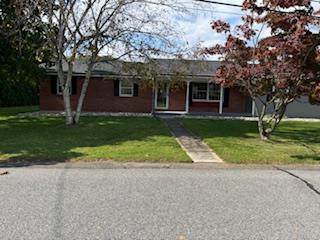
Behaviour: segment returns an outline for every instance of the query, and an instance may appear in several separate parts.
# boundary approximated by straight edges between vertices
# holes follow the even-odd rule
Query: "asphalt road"
[[[320,172],[295,170],[288,173],[277,170],[239,169],[99,169],[15,168],[11,168],[9,175],[0,176],[0,240],[29,239],[35,240],[60,239],[98,239],[111,240],[144,239],[149,240],[168,239],[211,239],[260,239],[299,239],[316,240],[320,239],[320,194]]]

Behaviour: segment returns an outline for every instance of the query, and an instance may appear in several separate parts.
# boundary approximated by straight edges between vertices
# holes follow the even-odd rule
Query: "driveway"
[[[287,172],[269,169],[101,169],[52,168],[11,168],[9,175],[0,176],[0,240],[25,239],[70,239],[137,240],[204,239],[282,239],[305,239],[312,240],[320,239],[320,196],[318,191],[320,187],[320,172],[312,170],[291,170]]]

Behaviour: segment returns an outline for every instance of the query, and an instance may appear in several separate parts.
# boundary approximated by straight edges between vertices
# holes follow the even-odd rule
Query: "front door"
[[[162,83],[162,84],[157,86],[155,98],[156,98],[155,101],[156,109],[168,109],[169,101],[169,85],[166,83]]]

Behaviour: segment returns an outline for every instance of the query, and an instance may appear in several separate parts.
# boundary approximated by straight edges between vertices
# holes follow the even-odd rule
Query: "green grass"
[[[201,138],[219,155],[227,162],[231,163],[254,164],[320,164],[320,122],[282,122],[280,126],[272,136],[270,142],[264,142],[260,140],[257,131],[257,123],[253,122],[237,120],[218,120],[180,119],[184,126],[190,129],[193,133]]]
[[[70,128],[65,127],[63,118],[19,118],[14,115],[17,113],[37,110],[37,108],[29,108],[5,108],[0,109],[0,134],[1,138],[0,147],[0,162],[5,162],[7,163],[25,161],[23,162],[42,161],[56,161],[60,162],[74,160],[102,160],[133,161],[140,162],[144,161],[155,162],[192,162],[189,158],[183,151],[170,134],[168,130],[160,120],[152,118],[116,117],[90,117],[82,118],[82,123],[78,126]]]
[[[21,113],[32,112],[39,111],[39,107],[37,106],[23,106],[21,107],[0,107],[0,120],[5,120],[11,118],[15,118],[16,116],[16,114]]]

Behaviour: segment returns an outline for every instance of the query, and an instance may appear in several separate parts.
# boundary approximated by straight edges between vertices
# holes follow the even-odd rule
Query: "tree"
[[[41,22],[39,9],[41,5],[41,1],[16,0],[1,0],[0,4],[0,82],[2,87],[0,91],[0,106],[7,106],[35,104],[38,102],[38,82],[45,72],[40,68],[40,64],[48,61],[51,53],[50,49],[46,48],[46,41],[45,36]]]
[[[317,12],[313,9],[309,0],[266,0],[259,4],[254,0],[244,0],[242,7],[246,12],[242,18],[241,24],[232,29],[229,23],[219,20],[211,22],[211,26],[216,32],[228,34],[226,41],[222,44],[218,44],[210,48],[205,49],[205,54],[221,54],[223,61],[215,76],[214,81],[226,87],[237,86],[252,97],[255,103],[258,120],[258,129],[262,140],[267,140],[284,116],[287,106],[296,99],[304,95],[309,95],[311,102],[315,103],[320,100],[319,64],[320,56],[320,36],[318,31],[320,24],[320,18],[316,16]],[[270,35],[263,37],[264,30],[270,30]],[[266,114],[268,108],[272,109],[271,117]]]
[[[38,87],[38,81],[45,76],[44,71],[40,69],[37,63],[34,58],[24,51],[21,53],[16,49],[13,48],[9,42],[3,39],[0,39],[0,83],[1,87],[0,92],[0,106],[5,107],[11,106],[34,105],[39,104]]]
[[[123,58],[130,59],[145,59],[160,53],[171,53],[177,50],[176,39],[177,34],[168,21],[168,14],[173,11],[182,10],[181,5],[177,4],[175,0],[164,1],[164,0],[153,1],[145,0],[82,0],[84,1],[72,0],[67,1],[61,0],[57,0],[49,2],[43,12],[46,25],[46,33],[49,43],[54,50],[54,60],[58,74],[58,78],[63,94],[64,106],[66,117],[66,125],[73,125],[78,123],[84,102],[92,71],[95,65],[99,60],[101,55],[108,55],[111,62],[112,61]],[[75,113],[72,112],[70,100],[70,87],[72,76],[74,62],[81,57],[85,57],[88,67]]]

